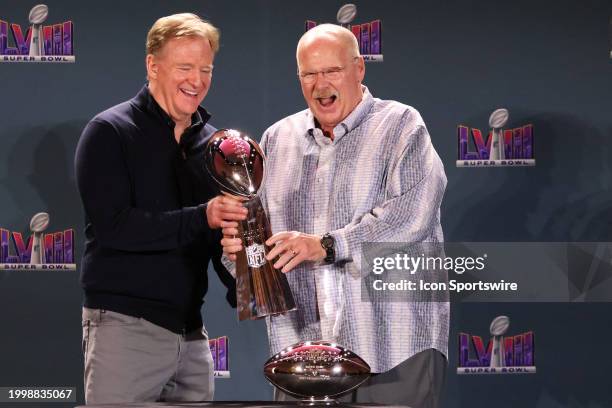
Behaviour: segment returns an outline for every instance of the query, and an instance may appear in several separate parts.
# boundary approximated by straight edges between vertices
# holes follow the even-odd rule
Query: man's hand
[[[270,246],[275,245],[275,247],[267,254],[266,259],[271,260],[280,255],[280,257],[274,264],[274,268],[281,269],[282,273],[287,273],[304,261],[320,261],[325,258],[326,252],[321,245],[319,236],[307,234],[295,231],[289,232],[282,232],[275,234],[266,241],[266,245]]]
[[[231,261],[236,262],[236,253],[242,250],[242,242],[241,238],[237,238],[238,232],[237,223],[233,222],[234,226],[230,225],[222,229],[223,239],[222,237],[221,244],[224,252]]]
[[[206,208],[206,215],[209,227],[213,229],[230,227],[234,228],[238,226],[237,221],[245,220],[247,217],[248,211],[242,204],[239,198],[227,195],[218,196],[209,201]]]

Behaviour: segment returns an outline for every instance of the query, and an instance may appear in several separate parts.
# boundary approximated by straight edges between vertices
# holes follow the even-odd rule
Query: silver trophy
[[[505,159],[505,146],[503,138],[503,128],[506,124],[509,117],[509,113],[507,109],[502,108],[496,110],[490,115],[489,124],[492,130],[492,139],[489,160],[501,160]]]
[[[222,129],[213,134],[206,147],[204,162],[209,173],[221,190],[232,195],[245,198],[243,205],[249,210],[247,219],[238,223],[239,235],[243,242],[243,250],[236,254],[236,277],[237,305],[239,320],[258,319],[267,316],[285,313],[296,308],[294,299],[285,274],[273,267],[273,261],[266,260],[265,255],[271,250],[264,243],[272,235],[269,221],[257,192],[263,184],[264,174],[264,154],[259,145],[245,134],[233,129]]]
[[[264,374],[269,381],[280,390],[295,397],[300,398],[302,405],[329,405],[337,403],[337,398],[357,388],[370,377],[370,366],[356,354],[334,343],[322,341],[307,341],[297,343],[283,350],[269,359],[264,366]]]
[[[510,321],[509,317],[505,316],[497,316],[492,322],[490,326],[490,333],[493,337],[493,341],[491,354],[490,367],[498,368],[506,366],[505,361],[505,349],[503,336],[507,331],[509,327]]]
[[[39,4],[32,8],[29,14],[29,21],[31,25],[31,37],[29,51],[29,56],[39,56],[44,55],[43,51],[42,30],[42,23],[47,19],[48,15],[48,7],[43,4]]]
[[[49,224],[49,214],[42,212],[34,215],[31,220],[30,227],[33,237],[30,264],[44,264],[45,261],[43,233],[47,228]]]

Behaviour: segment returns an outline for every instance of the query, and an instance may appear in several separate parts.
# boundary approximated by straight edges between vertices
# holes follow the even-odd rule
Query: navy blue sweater
[[[210,117],[202,107],[193,115],[192,124],[177,143],[174,136],[174,123],[158,105],[145,86],[135,98],[100,113],[88,123],[78,143],[75,160],[77,184],[85,210],[85,247],[81,268],[81,282],[85,293],[84,302],[85,307],[104,309],[139,317],[177,333],[188,332],[202,326],[200,311],[207,288],[207,267],[211,258],[219,276],[228,289],[227,300],[235,307],[235,282],[220,261],[221,252],[219,231],[210,231],[205,214],[206,202],[218,193],[203,164],[203,152],[208,139],[215,129],[206,123]]]

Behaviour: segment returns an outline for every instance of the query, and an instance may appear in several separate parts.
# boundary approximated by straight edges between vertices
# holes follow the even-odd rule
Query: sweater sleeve
[[[201,233],[210,234],[205,212],[206,204],[167,211],[153,211],[132,207],[130,198],[132,194],[129,174],[118,132],[110,123],[99,119],[94,119],[86,126],[78,143],[75,158],[75,170],[77,185],[86,213],[95,235],[103,247],[126,251],[159,251],[176,249],[190,243]]]

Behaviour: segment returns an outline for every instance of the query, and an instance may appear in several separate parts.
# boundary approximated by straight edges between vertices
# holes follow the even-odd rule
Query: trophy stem
[[[265,255],[271,250],[264,243],[271,235],[269,223],[259,198],[255,196],[244,204],[249,211],[247,219],[239,224],[239,233],[243,240],[243,250],[237,256],[236,280],[239,308],[238,312],[240,320],[257,319],[270,315],[280,314],[295,309],[295,303],[288,284],[287,278],[283,273],[272,266],[272,262],[266,260]]]

